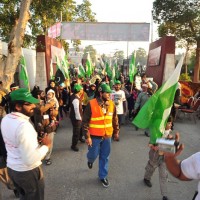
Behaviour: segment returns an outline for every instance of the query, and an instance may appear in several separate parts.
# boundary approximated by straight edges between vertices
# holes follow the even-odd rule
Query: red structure
[[[50,72],[51,53],[51,45],[56,47],[58,48],[62,48],[62,46],[61,42],[57,40],[44,35],[41,35],[37,37],[37,43],[36,52],[45,52],[46,69],[46,72],[47,82],[49,82],[50,78],[49,76]],[[56,71],[54,68],[54,72]],[[54,67],[55,69],[55,66]]]
[[[149,53],[147,62],[147,66],[146,73],[147,77],[153,77],[154,81],[158,84],[159,88],[161,86],[163,82],[164,70],[165,70],[166,56],[168,54],[174,54],[175,57],[175,37],[171,36],[166,36],[150,44],[149,49]]]

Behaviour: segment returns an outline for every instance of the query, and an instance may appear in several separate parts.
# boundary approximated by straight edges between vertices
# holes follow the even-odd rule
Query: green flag
[[[112,74],[111,65],[111,60],[109,60],[111,59],[107,60],[105,66],[106,64],[106,66],[105,70],[109,78],[112,78]]]
[[[135,74],[137,73],[137,69],[135,63],[136,57],[136,53],[135,51],[132,55],[131,60],[129,66],[129,78],[131,83],[133,83]]]
[[[149,99],[141,109],[135,118],[132,123],[136,125],[137,127],[145,129],[145,128],[149,128],[150,132],[150,141],[151,145],[156,143],[156,139],[161,137],[164,132],[168,117],[169,117],[171,110],[172,105],[174,101],[174,98],[178,83],[179,78],[184,56],[182,56],[173,73],[170,77],[153,96],[152,95]]]
[[[29,80],[29,79],[27,71],[25,58],[22,50],[22,55],[20,60],[20,64],[21,68],[19,76],[20,76],[20,80],[22,80],[24,85],[24,87],[28,88],[30,91]]]
[[[92,64],[91,60],[90,55],[91,54],[87,53],[86,67],[86,73],[87,77],[90,77],[92,74]]]
[[[63,48],[62,47],[61,54],[61,71],[62,71],[65,78],[69,79],[69,69],[68,71],[69,67],[69,64],[67,56]]]
[[[118,68],[117,60],[116,59],[114,64],[115,74],[115,79],[119,79],[120,75],[120,72]]]
[[[116,78],[114,77],[116,76],[115,73],[115,67],[113,67],[112,70],[112,76],[110,82],[110,87],[112,88],[115,83]]]
[[[56,58],[56,63],[57,71],[59,68],[62,73],[65,79],[67,79],[65,78],[69,79],[68,62],[67,59],[67,55],[62,53],[61,54],[60,59],[57,55]]]
[[[85,77],[85,70],[82,64],[80,63],[78,67],[78,76],[83,77]]]

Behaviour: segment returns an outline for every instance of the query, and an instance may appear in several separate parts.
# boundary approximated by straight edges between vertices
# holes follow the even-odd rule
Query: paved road
[[[121,138],[120,142],[112,142],[112,151],[110,159],[110,165],[108,178],[110,182],[110,187],[106,189],[103,188],[97,177],[98,166],[98,162],[95,162],[92,169],[88,169],[86,157],[87,148],[86,144],[79,144],[80,149],[79,153],[71,151],[70,147],[71,143],[71,137],[72,133],[71,124],[68,118],[65,118],[61,123],[58,131],[55,137],[55,143],[52,158],[53,163],[49,166],[43,166],[45,177],[46,188],[45,189],[45,200],[129,200],[161,200],[162,198],[160,192],[158,175],[158,171],[157,169],[152,179],[153,187],[151,188],[146,187],[143,182],[144,169],[148,159],[148,138],[144,135],[142,130],[135,131],[134,127],[130,124],[123,125],[121,129]],[[196,124],[189,119],[185,118],[184,120],[177,119],[175,126],[175,130],[179,130],[181,134],[181,140],[186,146],[182,156],[180,156],[180,159],[184,158],[199,150],[200,136],[200,120],[198,120]],[[170,200],[190,200],[197,186],[197,181],[185,182],[181,182],[169,175],[168,190]],[[12,192],[6,189],[5,186],[2,186],[2,200],[10,200],[15,199]]]

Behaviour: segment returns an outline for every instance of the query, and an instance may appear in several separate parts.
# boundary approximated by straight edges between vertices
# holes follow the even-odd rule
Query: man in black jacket
[[[70,100],[70,118],[72,123],[73,129],[72,143],[71,148],[74,151],[79,151],[78,146],[77,148],[78,140],[80,140],[81,142],[85,142],[84,139],[80,138],[81,125],[82,121],[82,117],[83,113],[82,108],[82,103],[80,98],[83,92],[83,87],[79,84],[75,84],[73,90],[75,92],[71,95]]]

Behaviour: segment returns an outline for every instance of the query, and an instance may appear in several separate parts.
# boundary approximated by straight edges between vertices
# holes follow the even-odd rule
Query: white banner
[[[109,41],[149,41],[149,37],[150,23],[100,23],[68,22],[62,22],[61,35],[61,39],[71,40],[73,39],[88,40]]]
[[[55,38],[59,36],[60,36],[61,30],[61,22],[59,22],[55,24],[48,29],[48,37]]]

